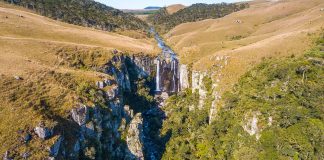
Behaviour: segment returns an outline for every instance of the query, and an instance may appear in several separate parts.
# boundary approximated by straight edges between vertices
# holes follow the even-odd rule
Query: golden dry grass
[[[171,14],[172,14],[182,9],[186,8],[187,7],[181,4],[173,4],[175,5],[171,5],[166,8],[168,13]]]
[[[52,52],[54,48],[58,48],[64,46],[77,47],[81,47],[85,49],[92,50],[100,48],[102,50],[110,51],[114,49],[132,53],[138,53],[142,52],[148,54],[154,54],[158,53],[158,50],[153,39],[147,39],[139,33],[129,31],[128,33],[123,32],[124,35],[96,30],[89,28],[72,25],[49,19],[30,12],[25,9],[0,2],[0,63],[0,73],[5,74],[23,74],[31,70],[35,70],[48,67],[54,67],[55,62],[58,60],[57,56]]]
[[[252,67],[259,63],[263,58],[274,57],[288,56],[292,54],[298,55],[302,53],[310,47],[312,34],[319,32],[324,25],[324,12],[319,9],[324,7],[324,0],[291,0],[271,1],[257,0],[250,3],[250,8],[234,13],[219,19],[210,19],[202,21],[182,24],[176,27],[164,36],[169,44],[175,49],[183,63],[194,63],[195,70],[206,70],[217,63],[213,57],[221,55],[231,56],[229,63],[223,70],[223,75],[220,77],[222,89],[230,88],[236,82],[239,77]]]
[[[134,31],[113,33],[67,24],[37,15],[25,9],[0,2],[0,101],[2,102],[0,106],[0,156],[7,150],[9,150],[20,155],[26,151],[33,155],[29,159],[44,159],[48,154],[47,147],[51,145],[57,137],[56,136],[46,141],[42,141],[34,135],[32,140],[27,146],[19,140],[25,136],[26,131],[31,132],[36,125],[41,121],[49,123],[54,120],[46,116],[48,111],[50,116],[57,115],[65,120],[73,108],[80,98],[76,91],[76,87],[83,83],[95,84],[95,81],[101,80],[107,78],[113,78],[94,71],[77,69],[68,65],[61,65],[63,57],[58,54],[63,51],[67,58],[76,54],[85,58],[83,62],[90,65],[99,66],[105,64],[112,56],[112,50],[116,49],[124,52],[136,54],[141,53],[153,55],[159,52],[153,39],[146,39],[142,34]],[[38,102],[42,100],[48,102],[47,106],[40,105]],[[20,76],[24,80],[16,80],[13,76]],[[94,60],[91,54],[98,55]],[[20,130],[25,131],[23,134],[17,132]],[[91,102],[84,100],[84,103],[91,103]]]
[[[136,17],[142,19],[140,20],[146,21],[148,16],[150,15],[136,15]]]
[[[11,41],[10,44],[18,43],[16,46],[21,46],[18,44],[22,44],[31,50],[35,47],[42,51],[47,48],[42,45],[37,45],[37,43],[43,44],[64,45],[81,46],[90,47],[88,48],[99,47],[109,50],[114,49],[135,53],[142,52],[149,54],[156,53],[154,40],[150,39],[146,39],[142,36],[136,35],[137,39],[128,37],[123,35],[96,30],[89,28],[72,25],[52,20],[24,10],[17,7],[13,8],[9,5],[2,2],[0,4],[0,38],[2,43],[1,45],[7,41]],[[28,55],[31,54],[27,52],[23,53],[19,50],[19,55]],[[11,52],[16,52],[17,47],[10,49]],[[29,42],[34,44],[32,45],[28,45]],[[135,36],[135,33],[131,34]],[[26,49],[20,49],[24,51]],[[2,55],[7,53],[1,53]]]

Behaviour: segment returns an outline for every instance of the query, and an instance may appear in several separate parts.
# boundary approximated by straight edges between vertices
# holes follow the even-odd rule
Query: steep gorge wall
[[[142,79],[155,77],[155,87],[159,85],[156,84],[158,81],[156,77],[160,76],[160,91],[170,94],[173,94],[186,89],[191,89],[193,93],[197,92],[199,96],[199,101],[198,106],[193,106],[191,110],[200,109],[205,109],[209,110],[209,122],[212,122],[217,112],[217,104],[221,98],[218,92],[218,88],[219,78],[214,78],[221,76],[220,71],[227,63],[228,57],[224,56],[214,57],[217,62],[217,69],[213,69],[205,72],[201,71],[190,70],[191,67],[179,63],[177,59],[168,58],[162,59],[160,57],[156,58],[145,56],[135,56],[115,55],[111,61],[105,67],[104,72],[114,77],[116,82],[104,80],[96,83],[100,89],[110,85],[115,86],[107,91],[109,102],[109,113],[105,110],[95,107],[89,116],[82,116],[91,118],[83,120],[86,124],[77,123],[81,126],[80,137],[76,143],[74,148],[79,148],[81,149],[75,153],[85,152],[80,148],[85,147],[84,141],[89,137],[95,138],[99,152],[106,154],[101,156],[105,158],[108,153],[108,158],[144,159],[146,155],[145,151],[149,150],[144,146],[151,147],[144,144],[144,139],[148,139],[144,133],[145,127],[143,123],[143,116],[139,113],[135,113],[131,106],[125,105],[126,98],[123,92],[133,92],[132,87],[132,75]],[[141,113],[148,114],[158,114],[155,108]],[[151,88],[157,94],[161,93],[157,89],[151,86]],[[155,151],[151,151],[154,157]]]
[[[74,125],[77,130],[67,131],[72,134],[67,134],[63,131],[57,129],[57,127],[50,127],[45,124],[41,123],[35,128],[35,132],[39,138],[44,139],[44,144],[53,141],[52,145],[48,147],[49,159],[139,159],[144,159],[144,148],[143,141],[144,137],[143,130],[143,119],[141,115],[146,109],[144,105],[142,110],[134,109],[133,104],[129,97],[129,93],[143,89],[148,86],[141,88],[135,86],[138,79],[144,80],[149,79],[150,75],[154,72],[153,58],[146,56],[127,56],[116,52],[112,59],[104,66],[99,69],[102,73],[109,75],[113,79],[103,79],[95,83],[96,90],[87,90],[95,93],[97,101],[93,106],[80,101],[70,112],[70,119],[65,120]],[[3,157],[8,159],[17,157],[11,157],[9,150]]]
[[[216,56],[212,58],[215,62],[214,67],[206,71],[202,71],[194,70],[189,66],[182,63],[179,67],[179,85],[181,90],[190,89],[192,93],[197,93],[199,96],[199,100],[198,105],[192,104],[189,108],[192,112],[195,108],[200,109],[209,109],[209,119],[210,123],[213,121],[217,112],[217,105],[221,97],[219,91],[220,89],[219,84],[221,80],[222,74],[221,72],[224,67],[227,66],[229,58],[228,56]],[[209,100],[211,104],[207,104]]]
[[[210,84],[206,85],[206,77],[209,77],[209,72],[204,72],[192,71],[190,66],[179,64],[178,60],[167,57],[163,59],[142,55],[124,55],[121,53],[115,52],[111,60],[101,67],[90,68],[108,75],[111,79],[103,78],[94,84],[95,89],[90,88],[85,90],[87,96],[93,96],[95,103],[91,105],[81,100],[69,112],[70,117],[59,122],[59,126],[66,125],[74,125],[71,131],[58,130],[58,127],[51,127],[45,124],[40,124],[35,127],[35,132],[39,138],[44,139],[44,145],[48,145],[48,152],[51,159],[153,159],[159,159],[164,151],[163,144],[167,142],[167,138],[159,135],[159,130],[162,126],[162,120],[166,117],[163,111],[158,107],[163,107],[158,100],[153,100],[154,95],[158,95],[162,92],[156,92],[156,77],[160,77],[161,82],[160,85],[163,92],[171,95],[183,90],[192,88],[193,93],[197,89],[200,99],[198,109],[202,109],[210,98],[216,94],[211,94]],[[10,159],[11,155],[8,151],[4,157]],[[157,68],[161,69],[159,73]],[[158,60],[162,61],[157,64]],[[159,122],[155,122],[158,118]]]

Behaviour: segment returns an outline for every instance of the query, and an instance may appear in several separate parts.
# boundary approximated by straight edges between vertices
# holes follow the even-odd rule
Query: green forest
[[[40,14],[54,19],[73,24],[88,27],[92,27],[103,30],[108,31],[113,31],[117,29],[128,30],[144,30],[148,27],[146,23],[130,14],[121,11],[107,6],[103,4],[96,2],[92,0],[18,0],[3,0],[9,3],[15,4],[35,11]]]
[[[241,160],[244,159],[248,160],[273,159],[324,159],[324,139],[323,135],[324,131],[324,125],[323,121],[324,115],[324,55],[323,51],[324,45],[324,36],[316,42],[316,47],[306,53],[301,57],[296,57],[293,55],[284,59],[267,59],[262,63],[244,75],[239,81],[232,91],[227,93],[223,97],[225,103],[219,110],[215,121],[209,124],[208,119],[208,115],[211,99],[207,99],[205,109],[190,111],[188,106],[198,103],[199,96],[189,90],[184,94],[173,96],[165,108],[166,113],[173,112],[164,123],[163,128],[163,133],[172,132],[171,137],[166,146],[166,151],[163,156],[163,159],[233,159]],[[256,120],[255,127],[256,132],[252,135],[247,132],[249,123],[252,123],[252,119]],[[208,87],[208,77],[206,81],[205,87]]]
[[[154,14],[149,16],[148,20],[158,31],[163,33],[168,31],[174,27],[182,23],[199,21],[206,19],[211,19],[220,18],[225,16],[233,12],[235,12],[246,8],[250,5],[246,3],[237,4],[233,3],[229,4],[225,3],[213,4],[206,4],[200,3],[198,4],[194,4],[191,6],[185,8],[175,13],[170,15],[165,7],[160,9],[159,11]]]

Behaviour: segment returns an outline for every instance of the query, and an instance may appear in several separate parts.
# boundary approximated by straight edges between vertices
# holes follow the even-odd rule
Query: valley
[[[69,159],[73,160],[84,159],[112,160],[116,159],[135,160],[188,159],[324,159],[324,140],[322,134],[324,130],[324,88],[323,84],[324,76],[324,4],[322,0],[259,0],[235,3],[204,4],[199,3],[188,6],[176,4],[164,7],[149,7],[144,10],[147,15],[143,17],[136,15],[139,10],[119,10],[91,0],[74,1],[70,0],[45,0],[40,2],[31,0],[12,1],[2,0],[0,4],[0,99],[1,103],[0,108],[0,157],[5,160],[26,159]]]

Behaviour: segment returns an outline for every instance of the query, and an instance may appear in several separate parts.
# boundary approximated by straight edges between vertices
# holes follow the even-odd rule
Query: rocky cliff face
[[[188,66],[186,65],[181,64],[179,68],[179,82],[180,90],[182,90],[186,89],[190,87],[189,80],[189,73]]]
[[[215,118],[216,113],[217,115],[217,105],[221,97],[219,93],[220,86],[219,85],[220,81],[222,77],[221,71],[228,63],[229,57],[227,56],[215,56],[210,59],[215,61],[215,67],[208,71],[200,71],[190,70],[188,66],[183,64],[179,64],[179,91],[183,90],[187,88],[191,88],[193,94],[194,93],[198,93],[199,97],[199,101],[198,106],[194,106],[195,105],[189,106],[190,110],[194,110],[195,108],[196,107],[199,109],[203,109],[205,104],[208,99],[212,100],[209,110],[209,122],[212,122]],[[204,81],[205,78],[210,78],[212,81],[211,85],[207,87]],[[208,93],[208,89],[210,92],[212,93]]]
[[[127,56],[115,51],[112,59],[103,66],[94,69],[107,75],[101,80],[96,82],[91,86],[93,90],[84,92],[97,92],[86,95],[91,96],[93,104],[89,104],[77,99],[78,103],[68,112],[70,116],[57,126],[68,125],[72,125],[73,130],[66,134],[62,128],[40,124],[34,128],[35,134],[46,142],[49,158],[54,159],[143,159],[160,159],[164,150],[163,145],[167,140],[159,134],[162,124],[162,120],[166,117],[163,111],[158,107],[163,107],[165,101],[170,95],[191,87],[193,92],[199,93],[199,102],[198,109],[202,109],[210,93],[210,90],[203,80],[208,76],[208,72],[191,71],[187,65],[181,65],[171,49],[165,46],[162,54],[157,58],[141,55]],[[216,97],[212,104],[210,116],[217,112],[216,105],[217,101]],[[158,98],[154,99],[153,97],[157,92]],[[218,86],[213,85],[213,91]],[[9,151],[6,157],[11,156]],[[212,95],[217,95],[214,91]]]
[[[135,116],[132,120],[129,127],[127,137],[127,146],[129,146],[129,149],[133,156],[128,158],[135,159],[144,160],[144,152],[143,154],[144,147],[143,143],[144,139],[143,130],[143,119],[140,113],[139,113],[135,115]]]
[[[71,119],[78,129],[74,135],[70,135],[70,137],[58,136],[52,146],[49,147],[49,154],[51,159],[139,159],[144,159],[144,148],[143,119],[140,112],[134,116],[135,112],[132,105],[125,105],[129,100],[125,93],[131,92],[135,88],[132,79],[136,78],[143,79],[148,78],[155,73],[154,59],[146,56],[127,56],[116,53],[114,57],[105,66],[100,69],[105,74],[110,75],[113,79],[106,79],[96,82],[96,87],[100,89],[98,94],[102,95],[105,99],[106,104],[97,104],[93,106],[89,106],[80,102],[70,111]],[[35,128],[35,132],[43,139],[52,138],[56,130],[41,124]]]

